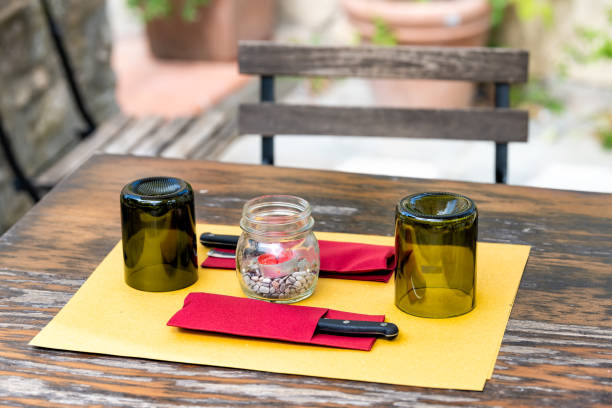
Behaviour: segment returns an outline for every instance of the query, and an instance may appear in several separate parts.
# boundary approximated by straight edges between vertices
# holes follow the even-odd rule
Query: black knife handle
[[[236,249],[239,237],[235,235],[223,235],[206,232],[201,234],[200,239],[200,243],[205,246],[227,249]]]
[[[374,322],[368,321],[346,320],[322,318],[317,322],[317,329],[322,332],[347,335],[360,336],[382,336],[388,339],[393,339],[398,335],[399,331],[398,327],[395,324],[387,322]]]

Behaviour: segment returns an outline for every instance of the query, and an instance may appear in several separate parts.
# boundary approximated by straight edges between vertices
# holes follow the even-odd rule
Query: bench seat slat
[[[133,122],[132,126],[124,131],[103,148],[103,152],[111,154],[125,154],[156,131],[156,129],[162,125],[165,121],[160,117],[153,116],[141,118]]]
[[[95,133],[75,146],[72,150],[35,178],[35,185],[52,187],[66,176],[75,170],[87,160],[104,145],[120,135],[121,131],[130,125],[135,120],[122,114],[118,114],[104,123]]]
[[[181,117],[170,120],[157,129],[155,132],[148,137],[142,140],[131,149],[129,151],[130,154],[141,156],[157,156],[164,149],[174,142],[190,125],[194,120],[194,118],[185,117]]]
[[[199,149],[201,144],[205,143],[208,138],[226,121],[226,114],[220,111],[215,110],[211,110],[198,119],[182,134],[176,138],[172,144],[165,149],[161,151],[160,156],[168,158],[187,158],[191,156],[195,150]]]

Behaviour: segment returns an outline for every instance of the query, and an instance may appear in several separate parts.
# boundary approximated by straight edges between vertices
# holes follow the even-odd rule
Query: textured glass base
[[[152,292],[159,292],[172,291],[182,289],[191,285],[197,281],[198,277],[197,268],[191,268],[187,269],[177,268],[167,265],[161,264],[143,267],[135,271],[131,270],[125,272],[125,282],[131,287],[135,289]]]
[[[198,278],[197,243],[195,227],[195,213],[193,191],[188,182],[171,177],[150,177],[131,182],[123,188],[120,196],[121,208],[122,241],[124,265],[124,277],[126,284],[138,290],[156,292],[172,291],[184,288],[196,282]]]
[[[401,310],[407,313],[418,317],[435,318],[443,318],[459,316],[471,311],[474,307],[473,296],[457,289],[443,288],[421,288],[416,290],[411,290],[396,302],[396,306]]]
[[[261,297],[251,292],[247,291],[243,288],[243,293],[248,297],[253,299],[262,300],[273,303],[277,303],[288,304],[297,302],[305,299],[309,297],[313,294],[316,285],[313,285],[312,287],[305,291],[299,294],[299,296],[292,298],[271,298]]]

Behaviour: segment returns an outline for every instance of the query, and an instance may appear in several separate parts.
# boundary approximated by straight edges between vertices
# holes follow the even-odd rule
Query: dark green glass
[[[472,310],[475,306],[476,276],[477,207],[471,199],[457,194],[444,192],[432,192],[411,195],[400,200],[396,209],[396,230],[395,230],[397,262],[395,274],[395,303],[400,310],[415,316],[434,318],[443,318],[461,315]]]
[[[134,181],[126,185],[122,190],[120,199],[121,205],[122,235],[124,262],[124,277],[127,284],[136,289],[153,292],[170,291],[184,288],[196,282],[198,277],[197,248],[195,221],[194,194],[191,186],[183,180],[169,177],[152,177]]]

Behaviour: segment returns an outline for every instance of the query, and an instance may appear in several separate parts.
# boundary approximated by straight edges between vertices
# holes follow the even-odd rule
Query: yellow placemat
[[[62,310],[29,344],[35,346],[59,349],[276,372],[415,386],[472,390],[482,390],[493,369],[513,302],[530,250],[530,246],[486,243],[477,243],[477,305],[474,311],[462,316],[448,319],[425,319],[407,315],[394,306],[393,284],[332,279],[320,279],[315,293],[299,305],[318,306],[365,314],[385,314],[387,320],[396,323],[401,331],[395,340],[377,340],[372,350],[368,352],[183,331],[165,325],[169,318],[182,307],[183,300],[188,293],[198,291],[243,297],[234,270],[200,269],[198,283],[182,290],[163,293],[142,292],[129,287],[124,283],[122,250],[119,242]],[[316,233],[320,239],[393,245],[393,237],[327,233]],[[205,230],[218,233],[238,233],[237,227],[198,225],[198,235]],[[199,246],[199,261],[205,259],[205,249]]]

